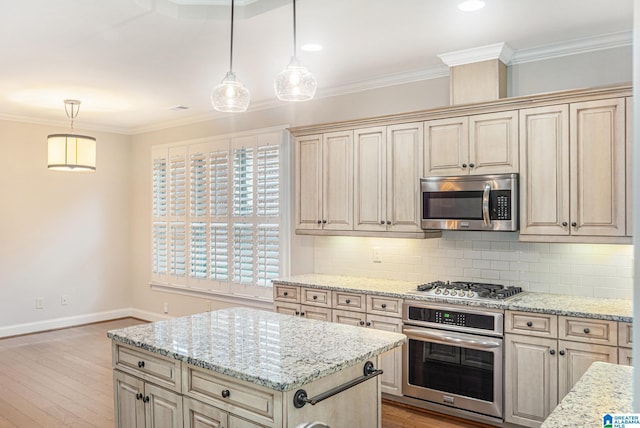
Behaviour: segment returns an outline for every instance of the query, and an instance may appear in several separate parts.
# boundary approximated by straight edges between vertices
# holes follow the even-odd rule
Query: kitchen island
[[[606,414],[632,413],[632,367],[595,361],[544,422],[540,428],[585,427],[603,427],[602,416]]]
[[[380,385],[377,368],[379,355],[401,345],[406,338],[401,334],[336,324],[244,308],[232,308],[110,331],[107,336],[113,341],[114,394],[116,426],[191,426],[256,427],[294,427],[300,423],[320,420],[333,427],[356,427],[367,428],[380,426]]]

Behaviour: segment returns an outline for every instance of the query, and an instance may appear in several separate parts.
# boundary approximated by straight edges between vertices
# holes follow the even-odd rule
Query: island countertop
[[[587,427],[603,427],[602,414],[625,413],[632,413],[632,367],[602,362],[594,362],[587,371],[544,422],[540,428]]]
[[[132,346],[278,391],[288,391],[371,358],[401,345],[406,339],[402,334],[288,316],[276,313],[245,308],[231,308],[109,331],[107,335],[113,341]]]

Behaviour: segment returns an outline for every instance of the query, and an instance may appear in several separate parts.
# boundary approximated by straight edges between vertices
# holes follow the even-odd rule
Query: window
[[[280,131],[200,143],[154,148],[152,155],[152,250],[151,276],[153,283],[173,285],[201,291],[207,291],[254,298],[272,298],[271,280],[284,274],[283,250],[286,238],[283,204],[283,171],[284,133]]]

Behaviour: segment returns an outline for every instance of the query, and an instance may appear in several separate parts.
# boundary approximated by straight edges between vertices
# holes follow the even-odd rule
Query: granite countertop
[[[415,291],[418,282],[335,275],[313,274],[306,274],[277,279],[273,283],[315,288],[337,290],[356,293],[373,294],[410,300],[422,301],[499,309],[523,311],[626,322],[632,322],[633,316],[632,300],[622,299],[613,299],[530,292],[523,292],[503,301],[489,300],[468,300],[429,296]]]
[[[603,414],[624,413],[632,413],[632,367],[595,361],[587,371],[542,424],[541,428],[582,427],[590,427],[599,428],[603,427],[602,418]]]
[[[369,359],[383,352],[399,346],[406,340],[402,334],[313,320],[246,308],[231,308],[109,331],[107,335],[112,340],[185,362],[203,368],[279,391],[287,391]]]

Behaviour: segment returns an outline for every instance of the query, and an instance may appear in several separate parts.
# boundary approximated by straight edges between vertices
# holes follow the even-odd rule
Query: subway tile
[[[495,270],[482,270],[481,275],[482,279],[490,279],[495,280],[500,278],[500,272]]]
[[[472,246],[473,250],[487,250],[491,249],[491,242],[489,241],[473,241]]]

